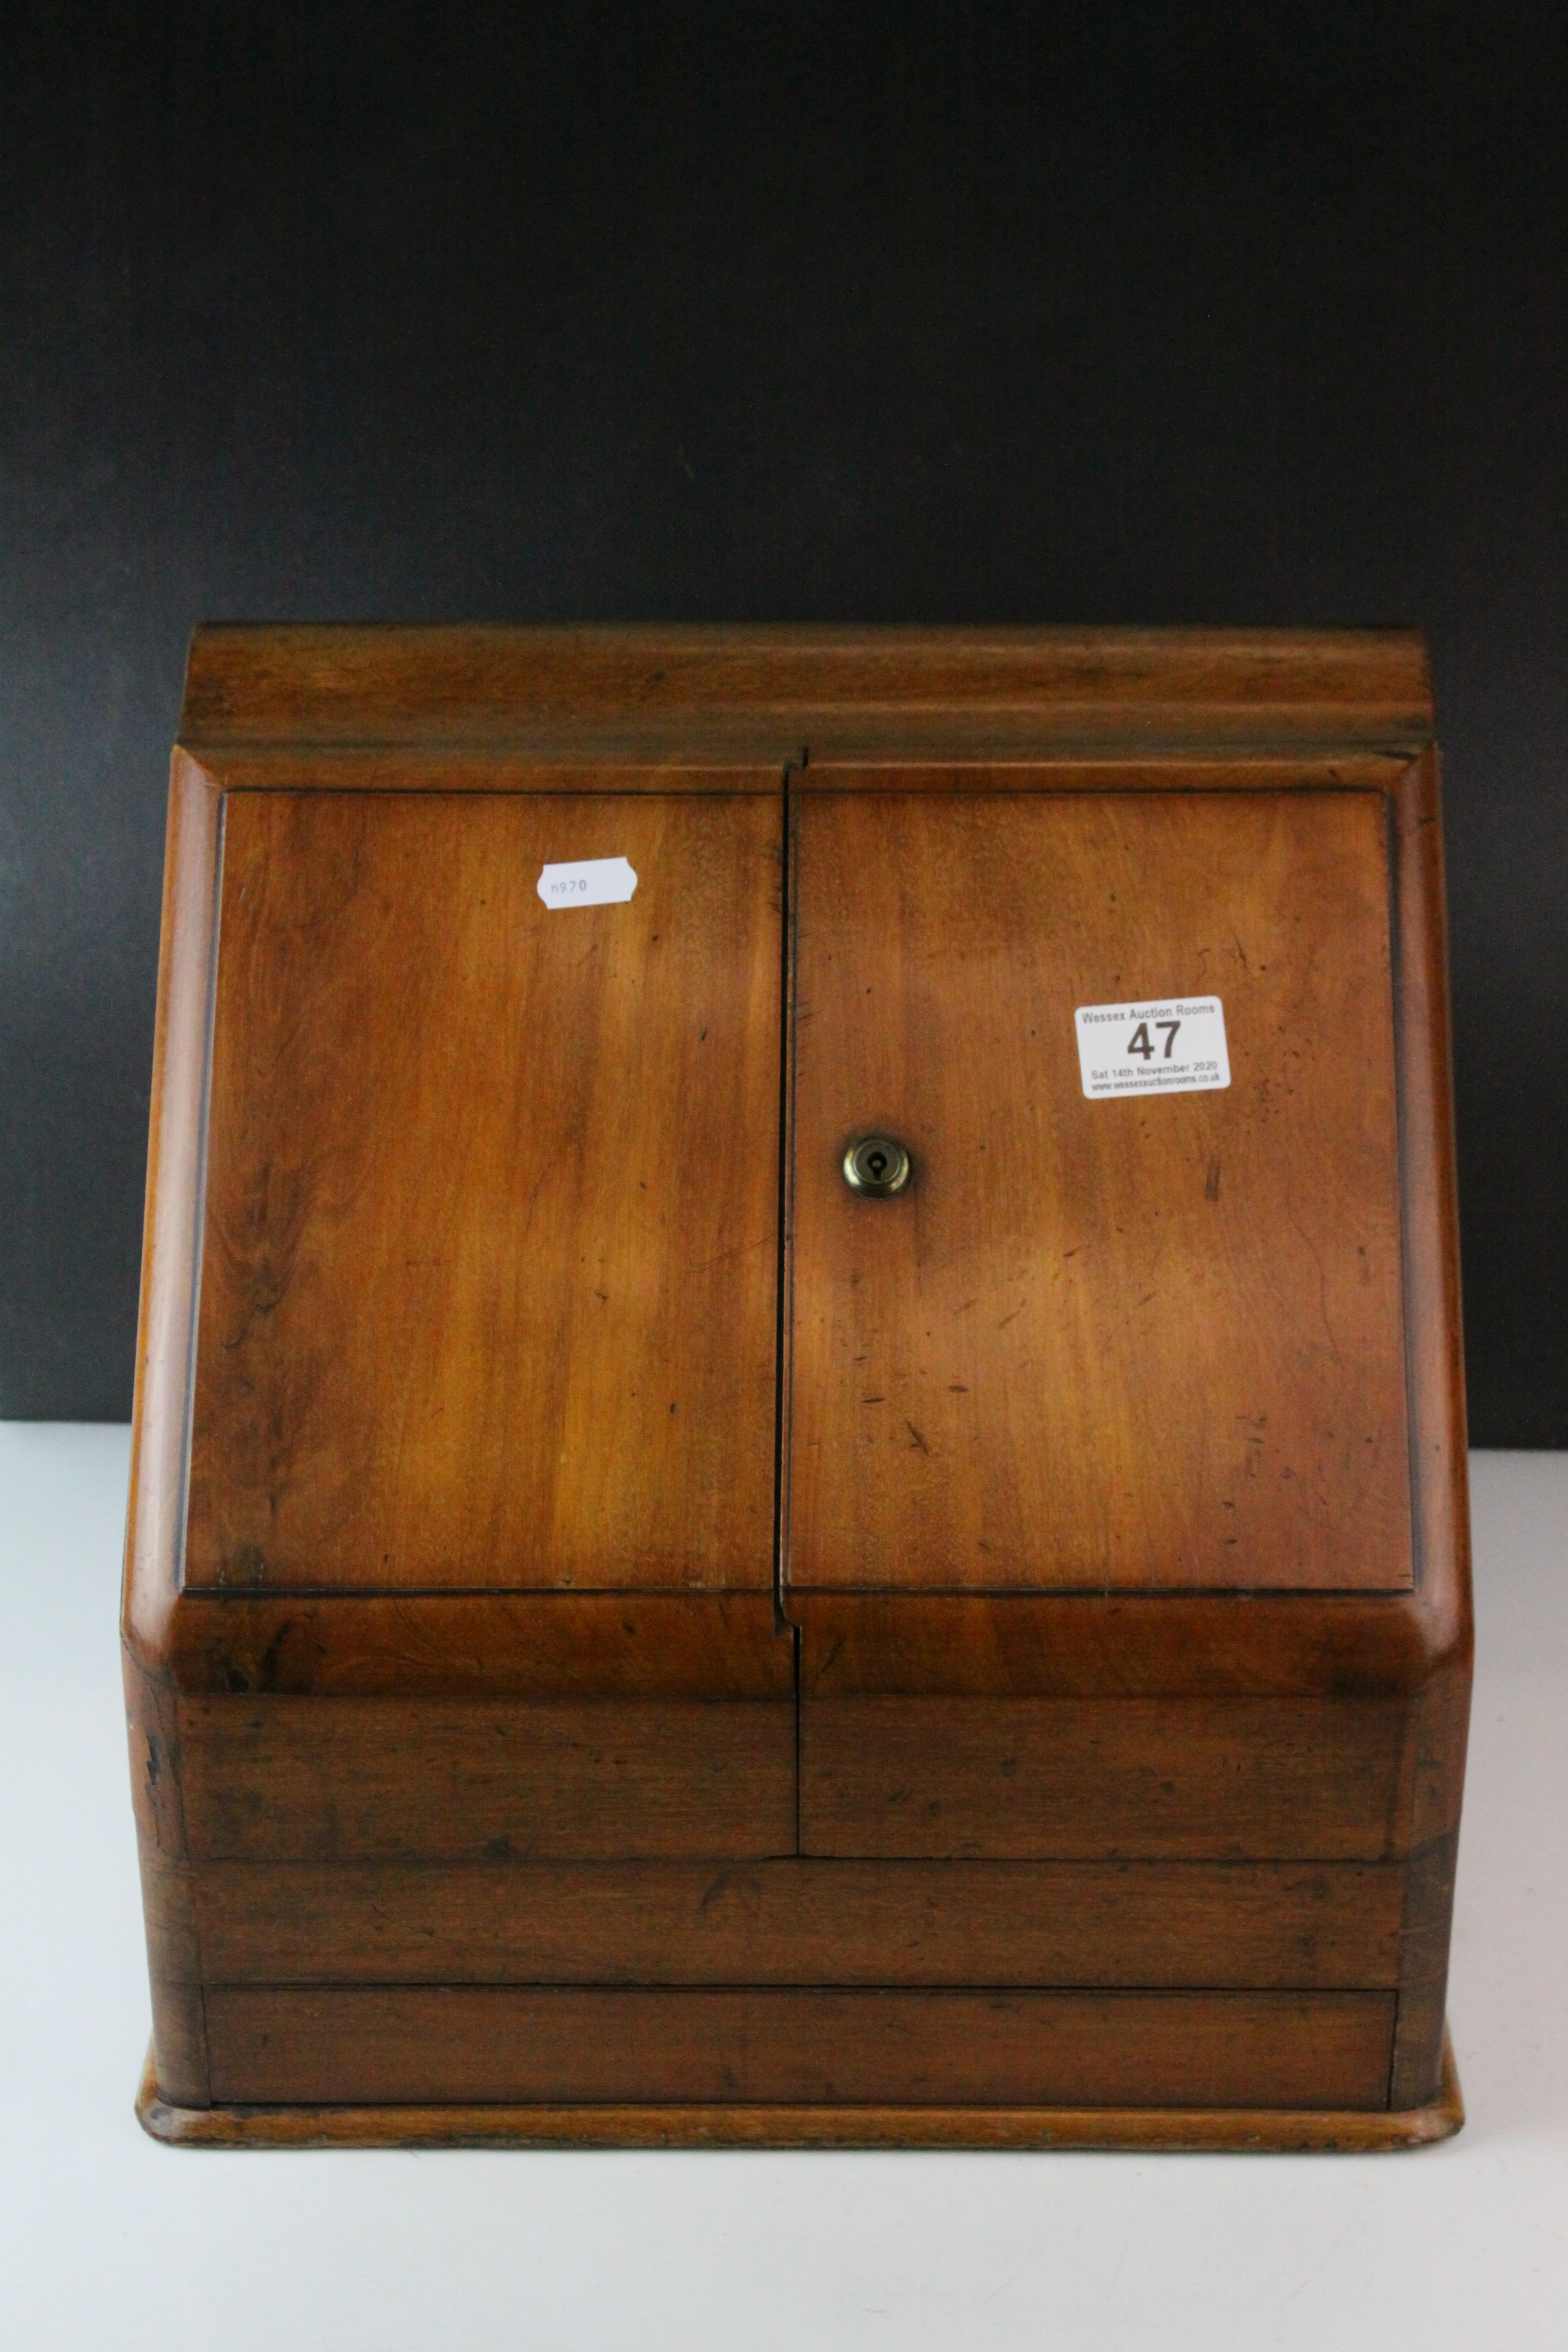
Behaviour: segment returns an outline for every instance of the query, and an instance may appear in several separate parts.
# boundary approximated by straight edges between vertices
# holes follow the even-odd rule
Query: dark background
[[[196,618],[703,618],[1420,623],[1429,631],[1445,742],[1472,1430],[1482,1444],[1568,1444],[1568,1298],[1561,1205],[1568,1132],[1565,528],[1565,52],[1560,9],[1438,8],[787,8],[198,6],[26,5],[10,10],[0,218],[3,525],[0,778],[0,1414],[114,1418],[130,1401],[165,772],[188,629]]]

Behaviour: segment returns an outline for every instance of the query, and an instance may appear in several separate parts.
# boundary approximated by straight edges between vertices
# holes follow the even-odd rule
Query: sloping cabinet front
[[[749,794],[568,793],[237,792],[226,801],[185,1580],[192,1589],[341,1592],[584,1591],[772,1593],[775,1410],[780,818],[777,787]],[[619,859],[637,878],[629,900],[594,905],[540,898],[544,869]]]
[[[1435,786],[1419,652],[1406,639],[1054,633],[218,630],[197,637],[171,802],[124,1635],[155,2012],[144,2121],[168,2139],[1411,2145],[1458,2119],[1441,2081],[1444,1974],[1470,1666]],[[908,1184],[881,1199],[846,1181],[845,1151],[873,1133],[908,1151]]]
[[[1054,792],[1040,770],[960,792],[854,789],[853,773],[799,794],[795,825],[794,1215],[789,1581],[802,1589],[924,1591],[1399,1589],[1412,1583],[1385,803],[1374,791],[1126,790],[1113,770],[1095,791]],[[1154,1008],[1219,998],[1235,1070],[1229,1086],[1160,1091],[1184,1024]],[[896,1197],[856,1194],[839,1171],[845,1137],[884,1129],[908,1146],[914,1173]],[[1080,1078],[1075,1012],[1133,1000],[1147,1004],[1100,1028],[1120,1070],[1149,1090],[1089,1099]]]

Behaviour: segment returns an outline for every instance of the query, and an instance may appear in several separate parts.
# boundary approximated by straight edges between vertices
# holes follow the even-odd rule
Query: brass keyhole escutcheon
[[[876,1197],[889,1197],[901,1191],[909,1179],[911,1164],[908,1152],[896,1139],[883,1135],[869,1135],[851,1142],[843,1157],[842,1172],[848,1185],[857,1192]]]

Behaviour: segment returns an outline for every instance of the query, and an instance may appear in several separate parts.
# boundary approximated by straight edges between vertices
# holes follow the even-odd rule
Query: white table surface
[[[1422,2154],[1366,2157],[563,2153],[240,2153],[167,2150],[141,2135],[130,2105],[148,2031],[141,1928],[122,1730],[115,1618],[128,1433],[117,1427],[0,1424],[0,1787],[11,1895],[0,1957],[6,2037],[0,2152],[0,2340],[25,2352],[72,2346],[298,2346],[301,2352],[657,2349],[1037,2346],[1041,2352],[1232,2344],[1239,2352],[1568,2348],[1568,1455],[1482,1454],[1473,1459],[1479,1658],[1450,2008],[1470,2120],[1459,2138]]]

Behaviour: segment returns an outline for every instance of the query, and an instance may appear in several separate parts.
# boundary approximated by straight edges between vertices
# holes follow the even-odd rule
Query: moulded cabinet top
[[[637,627],[406,627],[216,626],[198,631],[192,644],[180,738],[189,747],[240,758],[284,754],[303,745],[340,753],[400,747],[451,752],[583,746],[649,761],[858,756],[947,749],[1033,755],[1055,742],[1187,745],[1209,741],[1414,748],[1431,739],[1431,709],[1424,651],[1417,636],[1394,630],[718,627],[656,625]]]

